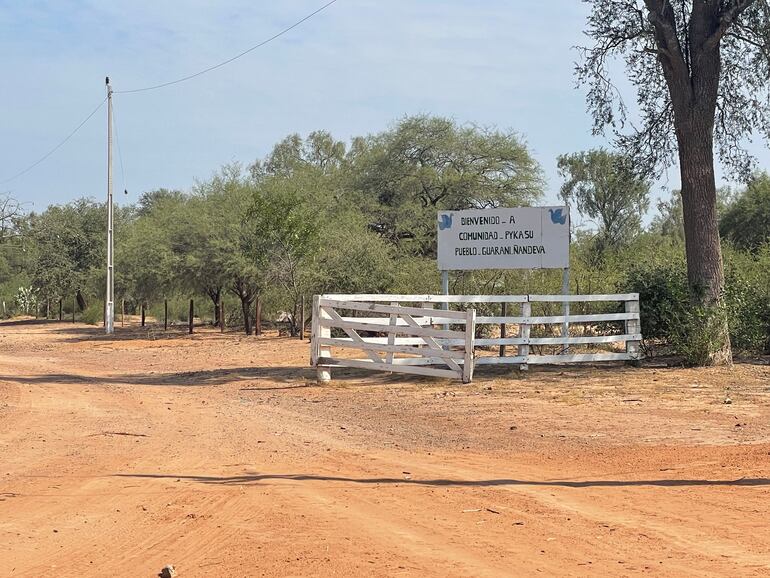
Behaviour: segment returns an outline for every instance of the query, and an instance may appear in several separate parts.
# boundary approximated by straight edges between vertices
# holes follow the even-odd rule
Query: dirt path
[[[109,341],[90,327],[16,322],[0,325],[0,576],[154,576],[166,563],[174,564],[182,576],[770,576],[770,366],[740,364],[733,370],[590,368],[536,370],[526,377],[513,373],[481,374],[471,387],[429,379],[408,382],[399,377],[346,373],[329,386],[317,387],[306,367],[307,345],[271,336],[259,339],[214,333],[169,338],[134,328]]]

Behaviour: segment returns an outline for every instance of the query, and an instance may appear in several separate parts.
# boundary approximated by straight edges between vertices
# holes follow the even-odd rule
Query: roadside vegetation
[[[116,294],[128,313],[137,313],[143,302],[150,316],[160,319],[167,299],[171,322],[187,320],[189,298],[195,298],[197,315],[214,324],[218,321],[218,303],[223,302],[227,324],[253,333],[255,302],[259,298],[265,320],[284,316],[293,332],[298,331],[300,302],[323,292],[439,292],[440,285],[436,262],[436,211],[535,204],[542,201],[545,185],[541,170],[519,134],[459,124],[444,118],[422,116],[401,119],[388,131],[342,143],[325,131],[285,137],[268,156],[248,166],[226,165],[188,191],[159,189],[143,193],[138,203],[116,210]],[[640,292],[643,331],[651,351],[665,345],[694,363],[705,363],[699,341],[709,339],[708,316],[689,300],[681,199],[677,190],[659,204],[650,225],[643,225],[650,202],[650,184],[634,173],[627,157],[615,152],[596,150],[561,156],[558,164],[564,180],[560,194],[573,211],[571,292],[578,293]],[[97,324],[102,318],[106,232],[105,205],[88,198],[48,208],[43,213],[25,212],[8,198],[0,235],[0,293],[4,315],[57,315],[60,298],[64,314]],[[742,190],[722,190],[719,194],[720,223],[726,274],[723,308],[729,322],[731,344],[736,351],[757,354],[770,351],[770,248],[767,224],[770,211],[770,176],[757,173]],[[559,293],[560,271],[472,271],[453,274],[450,288],[453,293]]]

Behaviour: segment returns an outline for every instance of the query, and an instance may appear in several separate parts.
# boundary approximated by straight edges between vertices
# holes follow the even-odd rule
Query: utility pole
[[[106,334],[112,334],[114,330],[114,270],[113,257],[114,249],[113,226],[113,194],[112,155],[112,89],[110,83],[109,76],[106,79],[106,85],[108,105],[108,140],[107,195],[107,274],[106,285],[105,328]]]

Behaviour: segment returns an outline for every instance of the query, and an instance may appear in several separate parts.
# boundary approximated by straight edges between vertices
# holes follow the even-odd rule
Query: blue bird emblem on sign
[[[450,214],[441,214],[439,220],[439,229],[442,230],[451,229],[453,216]]]
[[[567,215],[563,213],[563,208],[559,208],[557,209],[549,209],[549,211],[552,223],[564,225],[566,223]]]

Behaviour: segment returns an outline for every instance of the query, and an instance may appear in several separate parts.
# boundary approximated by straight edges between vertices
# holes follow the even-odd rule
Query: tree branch
[[[677,32],[675,16],[670,0],[644,0],[649,12],[648,18],[653,27],[656,44],[665,58],[659,58],[667,76],[671,76],[670,81],[674,82],[685,88],[690,85],[689,79],[690,75],[688,67]]]
[[[704,50],[710,51],[716,48],[729,29],[742,13],[746,11],[757,0],[732,0],[724,7],[719,18],[719,25],[715,31],[709,36],[703,46]]]

